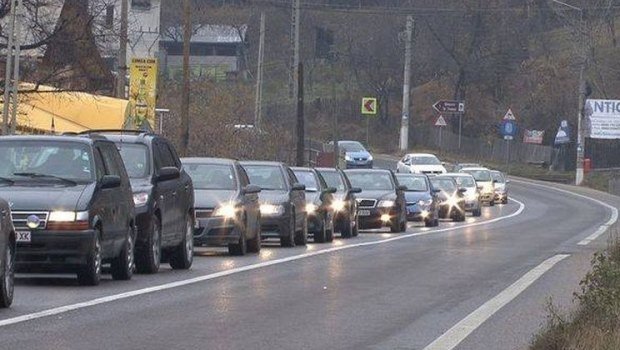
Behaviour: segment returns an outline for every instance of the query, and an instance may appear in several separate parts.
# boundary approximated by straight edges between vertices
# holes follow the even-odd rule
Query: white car
[[[446,169],[438,158],[434,154],[414,153],[405,155],[398,163],[396,171],[400,173],[408,173],[432,175],[438,175],[447,173]]]
[[[484,203],[488,203],[489,206],[495,206],[495,188],[493,179],[490,170],[486,168],[482,167],[473,167],[471,168],[464,168],[459,171],[461,173],[467,173],[473,176],[475,180],[480,191],[480,201]]]

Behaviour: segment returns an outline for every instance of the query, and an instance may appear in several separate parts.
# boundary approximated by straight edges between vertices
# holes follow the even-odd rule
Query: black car
[[[244,255],[248,252],[257,253],[261,250],[261,233],[260,210],[258,195],[261,190],[258,186],[250,184],[247,174],[237,161],[228,159],[206,158],[183,158],[182,162],[186,171],[191,177],[194,185],[195,213],[194,245],[202,246],[218,246],[227,245],[230,255]]]
[[[124,166],[115,144],[102,137],[52,136],[9,136],[0,138],[0,160],[3,165],[0,169],[0,197],[5,198],[11,205],[11,213],[17,236],[16,268],[18,272],[77,272],[78,281],[85,286],[99,284],[103,263],[111,262],[111,272],[114,279],[126,280],[131,278],[134,270],[135,217],[130,183]]]
[[[104,131],[90,131],[104,134],[107,139],[115,142],[125,164],[131,183],[135,206],[137,229],[136,254],[136,270],[141,273],[155,273],[159,270],[160,262],[169,262],[172,269],[189,269],[193,261],[194,201],[194,191],[191,178],[183,169],[181,162],[173,145],[166,139],[158,135],[137,131]]]
[[[358,217],[360,229],[374,229],[388,226],[393,233],[406,231],[407,220],[406,213],[406,206],[404,194],[405,187],[400,185],[392,171],[381,169],[350,169],[345,171],[346,175],[353,186],[361,189],[361,193],[357,196],[358,206]]]
[[[410,221],[423,221],[426,227],[433,227],[438,226],[439,220],[439,208],[438,199],[427,176],[423,174],[397,174],[396,176],[400,184],[407,187],[405,191],[405,196],[407,208],[407,219]]]
[[[465,220],[466,216],[465,199],[465,193],[467,189],[458,187],[456,180],[452,177],[448,175],[442,175],[438,176],[432,177],[430,179],[433,188],[436,193],[439,200],[439,217],[443,219],[449,218],[454,221],[461,222]]]
[[[307,226],[307,219],[305,195],[305,186],[299,182],[292,170],[285,164],[277,162],[248,161],[240,163],[246,171],[251,184],[258,185],[261,189],[259,196],[260,203],[262,238],[279,238],[282,247],[293,247],[297,245],[306,245],[308,237]]]
[[[308,227],[308,233],[312,234],[315,243],[333,242],[334,234],[334,212],[333,207],[335,188],[329,187],[321,175],[315,169],[299,167],[294,167],[292,169],[300,183],[304,184],[305,188],[306,208]]]
[[[358,223],[356,194],[361,192],[361,189],[352,187],[347,177],[342,170],[334,168],[317,168],[316,170],[321,174],[328,186],[336,189],[334,196],[334,201],[332,205],[334,212],[334,231],[341,233],[342,238],[349,238],[358,236]]]
[[[14,289],[15,258],[16,250],[16,234],[10,215],[10,208],[8,203],[4,200],[0,198],[0,285],[0,308],[7,308],[13,303]]]

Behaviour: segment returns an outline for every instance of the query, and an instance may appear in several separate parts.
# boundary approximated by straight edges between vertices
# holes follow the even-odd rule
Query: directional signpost
[[[444,119],[443,115],[439,115],[435,123],[435,126],[439,128],[439,141],[440,151],[443,147],[442,146],[442,131],[443,127],[447,126],[446,120]]]
[[[361,114],[366,117],[366,145],[369,146],[369,125],[370,117],[376,116],[378,111],[378,107],[377,98],[371,97],[363,97],[362,100],[361,110]]]
[[[516,135],[517,131],[516,118],[510,108],[507,112],[503,118],[500,130],[500,132],[506,142],[506,161],[507,169],[509,169],[510,163],[510,141],[512,141]]]
[[[441,100],[434,103],[432,107],[438,112],[444,114],[449,114],[458,115],[459,119],[459,137],[458,142],[459,150],[461,147],[462,123],[462,117],[465,112],[465,101],[447,100]]]

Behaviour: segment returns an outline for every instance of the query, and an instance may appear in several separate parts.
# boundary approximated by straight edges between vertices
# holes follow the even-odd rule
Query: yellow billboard
[[[129,128],[152,128],[155,124],[155,116],[157,89],[158,63],[156,58],[132,58],[130,66],[129,100],[130,106],[130,114],[125,126]]]

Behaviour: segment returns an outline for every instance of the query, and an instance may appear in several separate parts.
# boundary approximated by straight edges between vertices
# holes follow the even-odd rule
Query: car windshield
[[[493,181],[495,181],[500,184],[505,183],[505,179],[503,175],[501,173],[497,172],[491,172]]]
[[[122,158],[128,174],[129,178],[146,178],[150,173],[150,159],[148,149],[146,145],[140,144],[116,143]]]
[[[89,146],[79,142],[32,140],[13,140],[0,142],[0,161],[1,166],[0,173],[1,177],[16,180],[35,179],[39,182],[48,180],[53,182],[64,181],[85,183],[94,181],[95,175],[92,153]]]
[[[334,171],[322,171],[320,172],[328,186],[329,187],[337,188],[335,189],[339,192],[344,192],[345,190],[345,184],[341,176],[338,172]]]
[[[423,192],[428,190],[427,179],[423,176],[413,176],[405,175],[403,176],[397,176],[400,185],[403,185],[407,187],[407,191]]]
[[[286,190],[285,180],[281,169],[277,166],[253,165],[246,165],[244,167],[248,175],[250,182],[251,183],[260,187],[264,190]]]
[[[456,190],[456,184],[454,180],[450,178],[446,178],[434,177],[436,178],[431,178],[431,182],[434,188],[449,193],[455,192]]]
[[[485,182],[489,182],[492,181],[491,174],[492,173],[488,170],[464,170],[463,172],[471,174],[474,177],[475,181]]]
[[[434,156],[413,156],[409,159],[411,160],[411,164],[418,165],[441,165],[441,162]]]
[[[384,191],[394,190],[395,188],[392,178],[390,174],[385,172],[353,172],[347,174],[351,183],[353,187],[357,187],[365,191]]]
[[[476,184],[474,178],[469,176],[455,176],[455,182],[456,180],[458,186],[461,187],[471,188],[472,187],[476,187]]]
[[[230,165],[220,164],[203,164],[191,163],[184,165],[184,169],[189,174],[192,179],[193,183],[195,189],[210,190],[233,190],[237,188],[233,169]]]
[[[340,148],[341,148],[346,152],[366,152],[366,150],[362,144],[358,142],[350,141],[346,141],[348,142],[339,142],[338,144]]]
[[[299,170],[294,171],[294,172],[299,182],[305,186],[307,192],[317,192],[319,189],[318,179],[316,178],[315,174],[310,171],[300,170]]]

